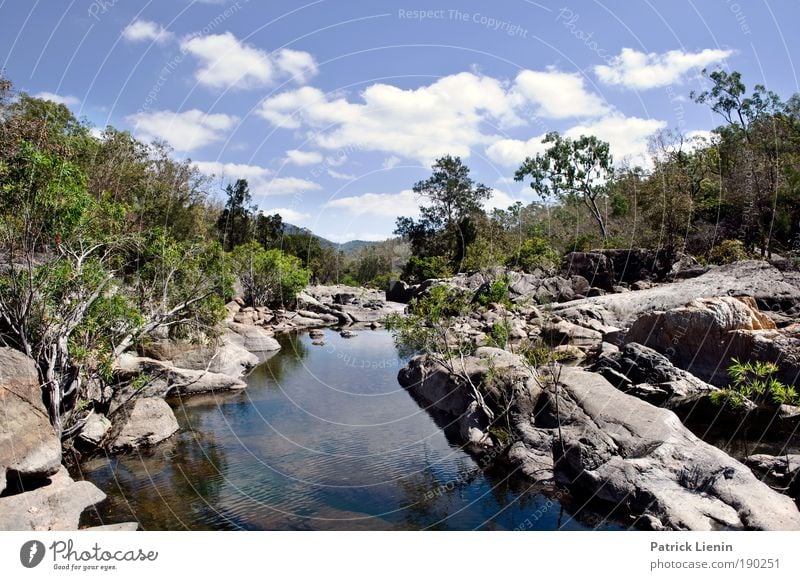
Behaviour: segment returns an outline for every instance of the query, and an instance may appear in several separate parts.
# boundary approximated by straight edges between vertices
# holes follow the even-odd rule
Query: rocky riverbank
[[[385,301],[383,292],[343,286],[314,286],[299,294],[295,310],[250,308],[237,299],[227,305],[228,315],[221,325],[218,339],[202,342],[155,339],[121,355],[114,366],[115,386],[90,385],[87,395],[88,418],[72,443],[71,453],[78,457],[90,455],[100,450],[111,453],[124,453],[156,445],[177,433],[179,425],[166,399],[171,396],[189,396],[200,393],[246,389],[245,377],[254,367],[281,349],[275,334],[328,326],[375,327],[389,313],[403,311],[404,305]],[[73,480],[63,465],[62,444],[52,431],[42,397],[34,361],[11,348],[0,348],[0,399],[4,412],[0,418],[0,530],[72,530],[78,528],[80,515],[88,507],[104,499],[106,495],[90,482]],[[119,529],[136,529],[135,522],[114,526]]]
[[[611,258],[599,253],[575,258],[584,265],[583,274],[559,277],[505,272],[512,307],[494,303],[453,321],[449,331],[478,348],[473,355],[460,362],[455,374],[426,353],[415,358],[399,373],[399,380],[423,406],[450,417],[460,428],[461,439],[477,452],[499,455],[534,480],[564,487],[572,494],[600,501],[628,515],[632,526],[649,529],[800,529],[796,464],[789,457],[753,456],[741,462],[699,439],[680,420],[689,418],[704,431],[711,428],[735,434],[745,422],[757,428],[765,440],[772,438],[793,449],[800,445],[796,437],[800,408],[785,404],[766,406],[748,402],[739,409],[711,404],[712,394],[728,384],[727,370],[734,358],[776,363],[780,380],[794,386],[800,373],[800,334],[797,316],[800,309],[800,276],[765,262],[751,261],[706,269],[688,263],[689,273],[680,276],[681,264],[647,270],[635,259],[637,281],[619,276]],[[504,409],[481,410],[482,401],[476,399],[474,384],[489,393],[504,392],[511,427],[503,451],[484,447],[498,444],[487,415],[499,415]],[[539,339],[582,368],[562,366],[534,369],[513,353],[522,342]],[[479,294],[498,273],[429,281],[417,287],[390,287],[389,296],[410,299],[437,285],[444,284]],[[506,350],[487,347],[498,320],[508,329]]]

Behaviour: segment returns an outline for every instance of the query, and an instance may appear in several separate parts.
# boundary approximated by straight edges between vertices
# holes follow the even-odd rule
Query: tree
[[[526,159],[515,174],[515,181],[524,181],[527,176],[531,178],[531,186],[545,201],[554,199],[569,200],[580,199],[590,211],[597,224],[603,239],[607,239],[608,235],[606,219],[597,202],[606,192],[607,182],[613,177],[612,160],[609,149],[609,144],[592,136],[582,136],[575,140],[561,137],[557,132],[549,132],[542,143],[553,143],[544,153]]]
[[[417,182],[413,187],[413,191],[428,203],[420,205],[421,220],[417,221],[406,217],[398,218],[395,234],[403,236],[410,241],[415,255],[422,257],[441,255],[446,257],[456,272],[466,254],[467,248],[477,235],[471,218],[476,214],[482,213],[482,202],[491,197],[491,189],[480,183],[476,183],[469,177],[470,169],[462,163],[460,158],[447,155],[437,160],[432,167],[432,174],[430,178]]]
[[[284,225],[282,217],[279,214],[267,215],[260,211],[255,218],[255,240],[259,242],[265,249],[279,247],[284,231]]]
[[[254,210],[247,180],[238,178],[235,184],[229,184],[226,188],[227,201],[224,209],[220,215],[216,226],[222,236],[223,246],[227,252],[238,246],[251,240],[253,236],[251,228],[252,215]]]
[[[254,307],[267,306],[290,306],[294,303],[298,293],[308,285],[310,278],[310,272],[304,268],[298,258],[288,255],[277,249],[266,250],[254,241],[236,247],[233,256],[235,267],[244,291],[244,299],[247,304]]]

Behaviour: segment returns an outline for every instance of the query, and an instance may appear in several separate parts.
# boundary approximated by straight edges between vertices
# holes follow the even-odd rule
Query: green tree
[[[266,250],[255,241],[236,247],[233,253],[235,268],[243,288],[245,302],[251,306],[290,306],[294,304],[297,294],[309,284],[310,273],[298,258],[288,255],[277,249]]]
[[[245,244],[253,238],[252,226],[252,217],[254,210],[247,180],[238,178],[234,184],[229,184],[226,188],[227,199],[226,204],[217,221],[217,228],[221,234],[223,246],[226,251],[230,251],[240,244]]]
[[[609,236],[604,212],[598,207],[598,202],[606,193],[607,181],[613,177],[612,158],[609,149],[609,144],[592,136],[582,136],[575,140],[564,138],[555,132],[549,132],[542,143],[552,143],[544,153],[527,158],[515,174],[515,180],[523,181],[530,176],[532,188],[545,200],[581,200],[589,210],[596,223],[604,240]]]

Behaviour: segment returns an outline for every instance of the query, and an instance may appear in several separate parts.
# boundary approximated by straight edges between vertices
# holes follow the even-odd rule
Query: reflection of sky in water
[[[356,338],[344,339],[328,329],[325,346],[312,346],[307,335],[281,338],[283,349],[251,373],[245,392],[201,395],[172,403],[182,428],[181,433],[151,451],[110,459],[98,458],[83,466],[85,477],[99,485],[110,497],[86,518],[87,522],[139,520],[145,529],[413,529],[429,527],[440,529],[514,529],[526,522],[535,529],[585,528],[546,496],[528,491],[530,482],[512,477],[482,473],[471,458],[450,443],[426,412],[399,386],[396,377],[401,364],[387,332],[362,331]]]

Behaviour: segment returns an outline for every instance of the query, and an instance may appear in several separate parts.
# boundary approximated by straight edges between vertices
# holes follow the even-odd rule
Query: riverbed
[[[404,363],[387,332],[363,330],[347,340],[329,328],[323,346],[312,345],[307,333],[280,336],[282,349],[259,365],[247,378],[248,388],[241,392],[201,395],[170,401],[182,429],[175,436],[153,449],[121,456],[99,456],[81,465],[78,476],[94,482],[109,498],[84,514],[82,526],[136,520],[144,530],[380,530],[390,529],[493,530],[619,529],[618,525],[581,506],[581,502],[555,489],[535,487],[529,480],[506,471],[488,469],[462,450],[448,433],[447,424],[428,415],[397,382],[397,372]]]

